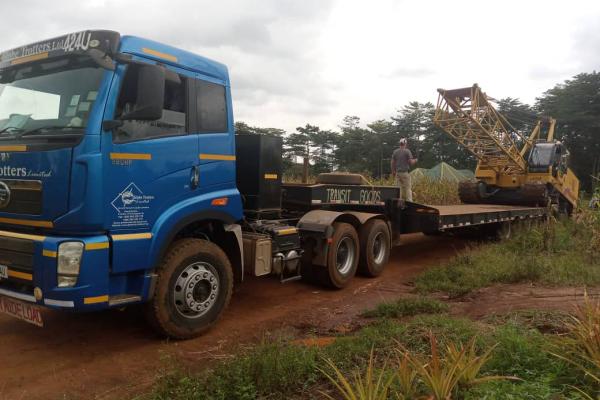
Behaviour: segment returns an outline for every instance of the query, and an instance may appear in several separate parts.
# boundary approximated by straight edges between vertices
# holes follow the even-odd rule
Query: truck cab
[[[188,337],[213,323],[231,294],[232,279],[242,276],[241,201],[235,178],[235,147],[229,75],[226,66],[194,54],[145,39],[101,30],[77,32],[0,53],[0,285],[1,307],[39,324],[42,317],[28,304],[78,311],[89,311],[146,302],[150,320],[160,331],[175,337]],[[168,274],[160,272],[172,268]]]

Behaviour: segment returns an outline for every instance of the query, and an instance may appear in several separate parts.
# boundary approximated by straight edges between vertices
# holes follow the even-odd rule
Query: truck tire
[[[387,224],[382,219],[371,219],[364,224],[359,230],[360,248],[360,257],[358,267],[358,272],[362,275],[369,277],[378,277],[382,272],[389,259],[390,251],[391,247],[390,234]]]
[[[349,224],[337,222],[333,224],[334,232],[327,257],[327,268],[322,268],[314,267],[313,273],[318,273],[318,280],[322,285],[338,289],[344,288],[349,283],[356,273],[358,265],[360,249],[358,236],[353,226]]]
[[[233,274],[231,264],[223,250],[214,243],[201,239],[182,239],[173,244],[157,270],[157,280],[152,298],[145,305],[145,312],[147,320],[160,334],[176,339],[188,339],[199,335],[206,331],[219,319],[229,303],[233,287]]]

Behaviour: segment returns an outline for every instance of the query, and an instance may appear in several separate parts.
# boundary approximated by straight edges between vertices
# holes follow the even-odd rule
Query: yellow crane
[[[470,87],[448,90],[438,89],[439,96],[433,122],[476,157],[478,162],[475,174],[476,182],[462,182],[459,187],[459,192],[462,202],[469,203],[514,204],[523,205],[557,205],[562,212],[570,214],[577,205],[579,181],[575,175],[568,167],[569,152],[562,143],[554,139],[555,119],[548,117],[538,119],[532,131],[526,135],[514,128],[505,117],[494,108],[488,97],[477,84]]]

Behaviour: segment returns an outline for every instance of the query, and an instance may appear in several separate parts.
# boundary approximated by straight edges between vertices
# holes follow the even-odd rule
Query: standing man
[[[403,137],[399,142],[399,147],[393,152],[391,160],[391,169],[392,175],[396,178],[400,191],[399,196],[401,200],[404,196],[406,201],[412,202],[411,177],[409,173],[410,167],[416,163],[417,159],[413,157],[411,152],[407,147],[407,140]]]

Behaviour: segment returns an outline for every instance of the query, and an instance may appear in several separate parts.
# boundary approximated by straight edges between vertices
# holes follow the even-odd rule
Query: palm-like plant
[[[456,358],[453,363],[449,363],[441,357],[438,349],[438,342],[434,335],[430,332],[429,337],[431,348],[431,355],[427,357],[412,354],[400,344],[399,345],[408,361],[430,393],[433,400],[449,400],[458,384],[462,374],[460,367],[463,362],[465,355],[464,349],[458,353]]]
[[[342,371],[329,359],[324,360],[333,372],[333,375],[325,371],[320,370],[334,386],[343,400],[387,400],[389,395],[391,385],[394,378],[394,374],[387,374],[386,364],[385,363],[378,373],[376,373],[374,363],[375,363],[373,349],[371,351],[367,367],[363,375],[358,370],[353,373],[350,379],[346,378]],[[321,392],[327,399],[336,400],[336,398],[327,393]]]
[[[586,291],[584,294],[584,301],[582,305],[576,306],[575,313],[571,316],[571,320],[565,324],[568,331],[569,335],[561,339],[555,349],[564,353],[551,352],[551,354],[565,361],[579,369],[598,384],[600,384],[600,302],[591,300]],[[589,399],[594,399],[589,395],[584,393],[581,389],[574,387],[580,394]]]

